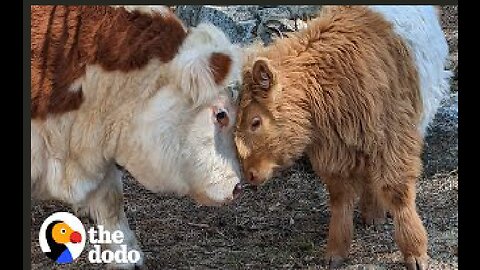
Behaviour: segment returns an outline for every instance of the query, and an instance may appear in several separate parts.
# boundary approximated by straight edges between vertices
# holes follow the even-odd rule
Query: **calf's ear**
[[[230,52],[220,51],[216,51],[212,48],[204,46],[203,49],[200,45],[199,48],[185,51],[181,53],[173,60],[171,73],[172,77],[185,95],[190,98],[195,106],[198,106],[210,102],[222,92],[229,82],[231,78],[232,70],[235,64]]]
[[[201,24],[193,28],[192,27],[178,53],[172,61],[170,71],[172,72],[170,77],[188,98],[192,101],[194,106],[198,106],[209,103],[221,93],[224,92],[226,87],[233,81],[239,79],[240,58],[239,60],[240,51],[238,46],[232,44],[220,29],[210,24]]]
[[[255,60],[252,70],[252,73],[253,81],[260,86],[260,88],[266,91],[269,91],[276,82],[276,73],[272,66],[271,66],[270,60],[266,58],[260,57]]]
[[[229,74],[232,67],[232,60],[230,56],[224,53],[217,52],[213,52],[215,53],[212,53],[209,59],[209,66],[214,79],[215,84],[219,86],[221,86],[227,77],[228,73]]]

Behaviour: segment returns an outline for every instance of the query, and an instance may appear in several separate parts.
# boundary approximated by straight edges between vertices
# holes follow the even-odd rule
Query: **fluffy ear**
[[[271,89],[272,87],[276,82],[276,73],[272,67],[271,66],[270,61],[266,58],[265,58],[260,57],[255,60],[252,70],[252,75],[254,82],[260,86],[263,89],[267,91]]]
[[[196,106],[207,103],[224,91],[228,84],[238,76],[239,72],[238,53],[235,46],[231,44],[221,31],[210,25],[202,25],[191,30],[189,35],[179,52],[172,62],[171,74],[177,85],[186,96],[191,98],[192,102]]]
[[[210,55],[209,62],[209,67],[214,79],[215,84],[219,85],[223,85],[227,76],[231,71],[232,67],[232,63],[233,61],[231,57],[227,54],[219,52],[215,52]]]

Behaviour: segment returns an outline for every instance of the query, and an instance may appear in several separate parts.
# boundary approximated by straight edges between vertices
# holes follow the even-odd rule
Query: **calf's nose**
[[[242,193],[243,191],[243,187],[241,183],[237,183],[235,186],[233,191],[233,195],[234,199],[238,198]]]
[[[258,180],[258,176],[256,170],[252,169],[250,169],[248,175],[248,182],[253,184],[257,184]]]

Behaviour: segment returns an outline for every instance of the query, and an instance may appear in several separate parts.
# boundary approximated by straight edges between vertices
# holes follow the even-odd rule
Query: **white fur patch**
[[[82,88],[82,84],[84,80],[84,77],[81,77],[77,79],[69,86],[68,90],[71,92],[77,92],[81,90]]]
[[[370,6],[373,10],[382,14],[394,27],[395,32],[404,39],[405,43],[409,46],[414,55],[416,66],[419,74],[421,94],[423,105],[423,112],[421,121],[419,128],[421,133],[425,134],[427,127],[433,119],[442,100],[448,92],[450,87],[449,82],[452,72],[445,69],[448,53],[448,45],[444,33],[441,28],[438,17],[437,10],[432,6],[397,6],[383,5],[381,6]]]
[[[31,185],[33,186],[37,181],[41,180],[44,173],[45,161],[45,156],[46,152],[45,146],[39,133],[36,124],[32,122],[31,125]]]
[[[123,8],[127,11],[129,12],[138,11],[145,14],[151,15],[156,13],[161,15],[164,16],[171,15],[172,13],[168,6],[160,5],[114,5],[111,7],[118,8]]]

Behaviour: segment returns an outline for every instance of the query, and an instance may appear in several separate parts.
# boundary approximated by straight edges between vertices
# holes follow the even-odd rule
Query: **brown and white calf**
[[[239,74],[237,50],[220,30],[206,23],[188,30],[167,7],[148,8],[97,6],[31,6],[31,179],[32,197],[42,199],[55,199],[71,204],[74,208],[86,213],[109,230],[122,229],[128,249],[140,249],[134,235],[129,228],[123,209],[121,173],[116,167],[116,163],[126,168],[142,185],[154,192],[171,192],[192,197],[201,204],[218,205],[232,201],[238,192],[240,171],[233,139],[232,127],[235,122],[235,107],[225,87]],[[113,265],[118,268],[133,268],[135,265]],[[117,246],[113,245],[108,248],[115,250]],[[136,264],[143,265],[143,259]]]
[[[445,70],[448,47],[435,8],[428,6],[408,6],[336,7],[323,7],[324,12],[304,30],[288,39],[279,40],[267,48],[255,47],[248,53],[243,72],[243,85],[235,135],[235,141],[245,174],[254,184],[260,184],[271,178],[275,171],[289,166],[304,154],[308,156],[314,170],[326,184],[329,192],[331,214],[326,258],[331,267],[337,267],[348,254],[353,232],[353,209],[356,195],[360,195],[363,219],[368,223],[382,219],[387,208],[394,216],[395,239],[404,257],[408,269],[427,269],[427,235],[415,206],[415,183],[421,172],[421,153],[424,134],[449,86],[450,72]]]

